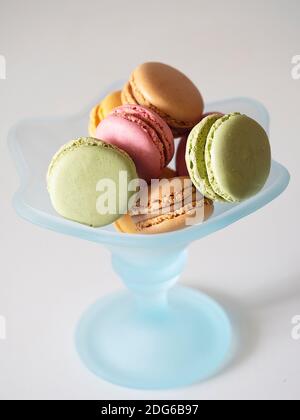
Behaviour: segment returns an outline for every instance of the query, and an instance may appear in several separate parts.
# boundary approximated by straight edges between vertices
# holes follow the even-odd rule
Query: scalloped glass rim
[[[231,224],[263,207],[282,193],[288,185],[290,177],[288,172],[282,165],[275,161],[272,162],[272,169],[268,182],[262,191],[254,197],[242,203],[234,205],[228,204],[216,204],[214,216],[205,223],[189,227],[180,231],[156,235],[131,235],[117,233],[112,226],[98,229],[91,228],[77,223],[66,220],[55,214],[51,206],[47,191],[45,178],[48,165],[55,151],[62,145],[71,139],[86,134],[89,112],[93,105],[113,90],[119,89],[123,82],[117,82],[110,86],[94,101],[79,114],[65,117],[50,117],[24,120],[15,125],[9,132],[9,147],[18,171],[21,185],[13,200],[14,207],[20,216],[36,225],[65,234],[79,237],[93,242],[113,245],[147,247],[185,244],[204,237]],[[249,98],[234,98],[207,104],[206,111],[220,111],[225,113],[239,111],[255,119],[269,132],[269,116],[267,110],[261,103]],[[47,136],[51,138],[51,141],[47,141]],[[41,138],[46,137],[43,144]],[[61,133],[67,137],[62,137]]]

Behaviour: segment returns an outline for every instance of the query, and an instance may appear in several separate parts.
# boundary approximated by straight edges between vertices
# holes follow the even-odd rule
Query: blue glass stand
[[[42,227],[105,245],[111,250],[113,267],[129,290],[99,300],[83,315],[76,331],[76,345],[83,363],[98,376],[116,384],[141,389],[159,389],[185,386],[212,376],[222,368],[231,355],[232,331],[229,319],[219,305],[208,297],[188,288],[175,286],[186,263],[187,249],[190,243],[215,232],[254,212],[273,200],[284,191],[289,182],[288,170],[273,160],[270,177],[264,189],[256,196],[238,205],[226,204],[217,204],[212,218],[205,223],[167,234],[149,236],[120,234],[111,226],[100,229],[94,229],[62,219],[53,210],[47,193],[45,177],[50,160],[59,147],[71,139],[86,135],[89,110],[96,102],[122,84],[118,83],[110,87],[80,114],[68,117],[33,119],[18,123],[9,133],[9,146],[20,176],[21,186],[14,198],[14,205],[19,215],[29,221]],[[205,110],[227,113],[239,111],[253,117],[269,131],[269,118],[266,109],[258,102],[245,98],[236,98],[209,104]]]

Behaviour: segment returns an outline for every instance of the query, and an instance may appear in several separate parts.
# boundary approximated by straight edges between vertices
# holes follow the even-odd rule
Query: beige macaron
[[[137,234],[157,234],[170,232],[179,230],[205,221],[212,215],[214,207],[212,201],[204,197],[197,191],[188,177],[176,177],[169,179],[163,179],[152,184],[148,189],[144,189],[139,195],[138,201],[128,214],[124,216],[115,223],[116,230],[122,233]]]
[[[173,133],[179,133],[188,131],[200,121],[203,113],[204,104],[202,96],[198,89],[190,79],[180,71],[166,64],[155,62],[149,62],[141,65],[134,70],[129,80],[124,87],[122,91],[122,100],[123,104],[138,104],[150,108],[162,117],[172,129]]]

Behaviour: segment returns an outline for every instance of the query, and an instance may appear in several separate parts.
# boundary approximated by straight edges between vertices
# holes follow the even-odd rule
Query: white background
[[[299,254],[300,176],[300,137],[299,133],[300,81],[291,78],[291,58],[300,52],[300,0],[205,1],[199,0],[106,1],[94,0],[10,1],[0,0],[0,53],[7,59],[7,81],[0,80],[0,202],[1,220],[0,243],[0,313],[7,319],[7,341],[0,340],[0,398],[140,399],[163,398],[225,399],[300,398],[300,342],[291,339],[291,318],[300,313],[300,258]],[[200,288],[220,300],[233,315],[241,331],[241,349],[234,363],[220,375],[205,383],[181,390],[161,392],[140,392],[113,386],[94,377],[79,362],[72,340],[73,329],[82,311],[97,298],[123,287],[111,268],[109,253],[103,247],[42,230],[19,219],[11,206],[11,198],[19,183],[6,145],[8,129],[23,117],[71,114],[80,110],[113,81],[126,77],[137,64],[149,60],[164,61],[183,70],[196,82],[207,101],[236,96],[249,96],[264,102],[271,114],[271,139],[274,158],[289,167],[292,178],[289,188],[279,199],[253,215],[191,246],[189,263],[182,280],[186,284]]]

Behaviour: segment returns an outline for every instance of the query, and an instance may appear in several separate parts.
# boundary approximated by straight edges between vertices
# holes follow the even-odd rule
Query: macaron
[[[186,146],[189,133],[183,135],[180,140],[178,146],[176,154],[176,168],[178,176],[189,176],[189,172],[187,168],[185,156],[186,156]],[[221,116],[225,115],[220,113],[214,112],[204,113],[201,119],[201,120],[205,118],[210,115],[218,114]]]
[[[169,167],[165,168],[162,172],[160,176],[160,179],[167,179],[174,178],[178,175],[177,174],[176,170],[173,169]]]
[[[197,191],[188,177],[178,177],[170,179],[164,179],[153,184],[141,192],[137,204],[131,209],[129,213],[118,220],[115,224],[116,230],[122,233],[139,234],[157,234],[170,232],[179,230],[189,226],[201,223],[209,218],[213,212],[213,203],[208,199],[204,197]]]
[[[188,137],[188,133],[180,138],[176,154],[176,168],[178,176],[189,176],[189,173],[187,167],[185,158],[186,152],[186,146]]]
[[[264,129],[254,120],[245,115],[235,113],[223,116],[218,114],[210,115],[202,120],[191,132],[188,138],[186,150],[186,162],[190,176],[198,190],[207,197],[213,200],[227,202],[240,202],[249,198],[258,193],[264,186],[269,176],[271,165],[271,150],[268,137]]]
[[[93,138],[79,138],[63,146],[53,158],[48,169],[47,180],[48,189],[53,207],[62,217],[76,222],[94,227],[109,225],[128,212],[128,203],[134,192],[130,192],[126,186],[137,177],[136,169],[134,163],[127,153],[113,146]]]
[[[149,62],[141,65],[134,70],[129,80],[124,87],[122,91],[122,102],[125,104],[138,104],[150,108],[162,117],[171,128],[175,135],[189,130],[197,124],[201,119],[203,112],[204,105],[202,96],[198,89],[190,79],[178,70],[166,64],[155,62]]]
[[[108,116],[113,109],[122,105],[121,96],[121,91],[115,91],[106,96],[102,101],[93,108],[90,114],[89,131],[90,137],[95,137],[96,129],[101,121]]]
[[[149,182],[150,180],[159,178],[163,169],[167,166],[172,159],[175,151],[173,134],[168,126],[162,118],[154,112],[148,108],[136,105],[125,105],[115,109],[110,115],[101,122],[96,131],[96,137],[110,144],[115,145],[125,151],[131,156],[135,163],[139,177]]]

